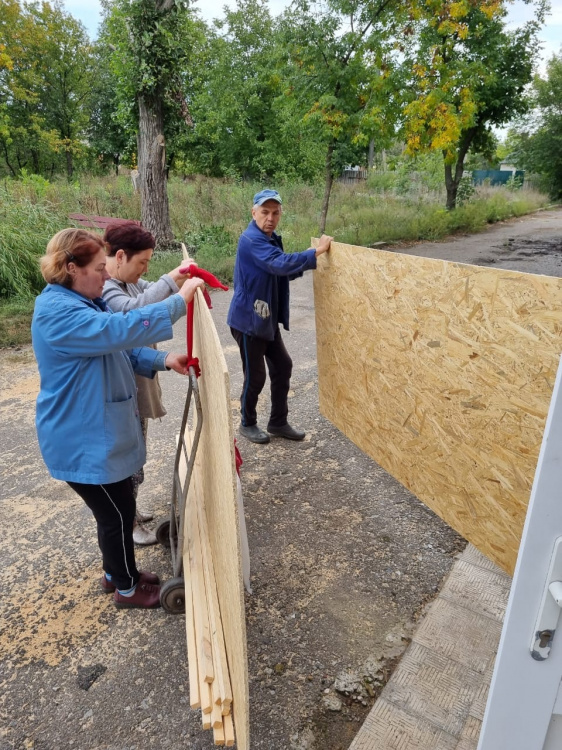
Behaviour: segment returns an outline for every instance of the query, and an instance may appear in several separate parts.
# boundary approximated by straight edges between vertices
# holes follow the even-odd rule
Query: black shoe
[[[301,441],[305,438],[306,434],[304,431],[300,430],[294,428],[288,424],[282,426],[276,427],[272,427],[268,426],[267,429],[271,435],[276,436],[283,437],[290,440]]]
[[[240,425],[239,431],[241,435],[242,435],[252,442],[260,444],[265,444],[270,442],[270,438],[268,434],[262,430],[256,425],[248,426]]]

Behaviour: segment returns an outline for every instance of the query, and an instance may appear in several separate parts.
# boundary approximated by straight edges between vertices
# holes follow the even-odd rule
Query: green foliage
[[[45,198],[47,191],[51,184],[47,179],[39,175],[33,174],[29,174],[25,168],[20,169],[20,177],[22,185],[30,188],[37,198],[40,199]]]
[[[408,149],[411,154],[434,150],[444,155],[448,208],[454,207],[458,188],[464,169],[464,161],[469,150],[493,158],[496,144],[490,127],[503,125],[528,107],[524,91],[532,76],[532,67],[538,51],[537,32],[544,17],[545,7],[543,0],[537,3],[537,19],[512,32],[506,31],[504,23],[505,9],[498,0],[476,0],[472,3],[449,3],[442,0],[419,0],[415,14],[419,29],[419,40],[405,64],[412,72],[411,87],[416,96],[405,107],[405,127]]]
[[[106,116],[112,117],[129,131],[126,139],[129,143],[138,125],[138,98],[143,97],[149,100],[163,98],[166,108],[166,135],[176,130],[181,122],[186,126],[190,121],[186,97],[191,94],[190,88],[191,68],[197,61],[197,56],[204,48],[204,25],[194,17],[194,13],[183,0],[101,0],[104,13],[97,51],[98,59],[103,58],[101,87]],[[111,139],[118,138],[116,131]]]
[[[93,82],[90,99],[91,105],[88,133],[92,150],[97,157],[99,166],[103,168],[112,167],[116,170],[123,161],[133,167],[134,156],[137,147],[135,133],[135,118],[132,113],[131,102],[124,102],[117,96],[120,89],[119,78],[111,68],[111,58],[108,54],[108,44],[112,44],[105,33],[94,48],[95,63],[97,74]]]
[[[183,260],[183,256],[182,252],[155,251],[149,264],[149,268],[147,273],[143,278],[149,281],[157,281],[163,274],[180,265]]]
[[[516,176],[512,174],[506,183],[505,186],[507,190],[515,191],[521,189],[523,185],[523,180],[520,176]]]
[[[75,159],[86,151],[83,139],[88,118],[87,103],[92,78],[91,51],[84,27],[69,14],[64,11],[59,3],[19,3],[15,0],[4,0],[0,5],[0,21],[6,58],[0,61],[0,149],[6,169],[15,177],[23,167],[36,174],[48,175],[64,170],[71,178]]]
[[[463,176],[460,181],[458,186],[457,193],[457,203],[459,206],[463,206],[472,199],[476,192],[476,189],[470,176]]]
[[[366,184],[373,190],[382,193],[390,191],[398,195],[437,193],[442,189],[443,181],[443,161],[439,154],[433,153],[429,153],[410,158],[406,153],[400,158],[393,160],[392,168],[385,171],[371,171]]]
[[[214,268],[214,272],[220,279],[228,281],[232,279],[238,237],[221,225],[202,226],[199,230],[185,233],[185,242],[191,255],[202,268]]]
[[[562,197],[562,54],[552,56],[548,64],[546,78],[536,77],[534,83],[534,93],[531,99],[533,107],[531,116],[527,120],[520,123],[518,129],[510,132],[511,157],[515,159],[518,165],[534,173],[544,175],[545,184],[554,200]]]

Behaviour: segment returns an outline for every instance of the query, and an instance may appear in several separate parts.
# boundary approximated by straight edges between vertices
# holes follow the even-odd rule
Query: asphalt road
[[[252,566],[253,596],[246,596],[252,748],[263,750],[345,750],[406,644],[414,623],[437,590],[464,541],[318,414],[314,312],[310,273],[292,285],[292,324],[285,340],[294,360],[290,419],[309,433],[302,444],[276,440],[264,447],[239,439],[244,462],[242,474]],[[101,571],[94,524],[87,507],[63,484],[50,479],[38,451],[33,422],[38,376],[31,349],[0,351],[0,442],[0,512],[2,536],[0,551],[0,749],[149,750],[155,748],[211,748],[212,736],[201,729],[199,713],[189,709],[184,619],[161,612],[119,611],[97,586]],[[558,275],[562,256],[562,211],[555,210],[498,225],[485,233],[448,242],[410,246],[399,251]],[[168,416],[149,427],[149,460],[139,502],[165,517],[170,493],[174,445],[186,393],[186,381],[173,373],[161,377]],[[239,355],[225,323],[230,293],[215,293],[213,314],[231,373],[233,420],[238,423],[237,399],[241,386]],[[138,550],[140,566],[171,576],[169,554],[155,546]],[[185,325],[180,321],[174,341],[161,347],[184,349]],[[262,423],[268,417],[266,393],[259,404]]]

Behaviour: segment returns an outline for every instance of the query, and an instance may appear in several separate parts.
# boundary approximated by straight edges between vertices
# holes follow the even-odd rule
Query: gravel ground
[[[290,408],[292,421],[309,433],[302,444],[276,439],[265,447],[238,440],[244,460],[242,477],[251,555],[253,595],[246,597],[252,749],[267,750],[343,750],[347,748],[407,644],[415,624],[466,542],[318,414],[314,319],[311,276],[292,284],[292,331],[284,337],[294,363]],[[0,573],[2,605],[0,683],[0,750],[79,748],[85,750],[201,749],[213,747],[211,735],[201,729],[199,713],[189,709],[184,619],[160,612],[121,611],[97,587],[101,571],[94,524],[88,510],[66,485],[50,479],[38,452],[33,423],[38,376],[31,349],[0,351],[1,414],[0,498],[3,538]],[[558,209],[500,225],[485,233],[450,242],[402,247],[400,251],[558,275],[562,261],[562,212]],[[185,397],[185,380],[172,373],[161,378],[169,416],[149,427],[149,458],[139,503],[164,518],[170,492],[174,445]],[[214,317],[231,373],[233,418],[238,424],[237,399],[242,385],[238,352],[225,323],[230,293],[214,294]],[[168,551],[154,547],[138,549],[139,564],[166,577],[171,575]],[[162,348],[184,348],[185,327],[179,323],[174,342]],[[260,404],[260,420],[265,423],[268,403],[265,393]]]

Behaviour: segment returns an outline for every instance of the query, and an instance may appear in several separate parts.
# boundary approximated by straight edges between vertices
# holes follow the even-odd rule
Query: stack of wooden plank
[[[188,655],[191,669],[197,664],[197,679],[191,681],[199,686],[199,700],[207,695],[199,680],[199,663],[203,663],[203,654],[209,654],[209,638],[204,636],[204,613],[209,611],[207,588],[205,583],[205,606],[201,607],[202,621],[192,615],[197,611],[199,596],[193,597],[191,558],[200,561],[198,572],[198,590],[202,592],[205,579],[203,553],[208,554],[214,571],[215,588],[219,604],[215,608],[223,627],[224,639],[217,635],[215,645],[224,643],[228,662],[228,672],[232,696],[230,711],[235,729],[237,750],[249,750],[249,689],[244,596],[237,496],[237,479],[235,462],[229,378],[222,348],[211,314],[199,289],[195,299],[193,355],[199,358],[201,373],[198,383],[202,410],[202,426],[195,464],[190,482],[184,527],[183,561],[184,579],[189,582],[189,594],[194,600],[195,608],[186,608],[187,631],[195,634],[195,650],[191,644]],[[217,698],[217,685],[213,686],[217,660],[213,659],[213,682],[202,681],[211,686],[211,698]],[[195,536],[189,546],[190,529],[197,529],[201,553],[199,557]],[[207,528],[208,538],[202,541],[200,517]],[[196,510],[197,525],[192,522],[193,508],[204,510],[204,514]],[[225,734],[225,745],[231,745],[232,735]],[[223,703],[229,697],[225,693],[221,698],[221,716]],[[195,632],[199,621],[202,638]],[[185,434],[186,444],[190,444],[190,436]],[[229,732],[230,720],[226,718],[226,727]],[[194,496],[200,505],[192,505]],[[190,424],[185,433],[196,426]],[[212,603],[217,603],[213,593]],[[213,630],[209,624],[209,636]],[[209,570],[211,580],[214,574]]]
[[[197,471],[192,476],[186,503],[185,519],[184,568],[187,642],[190,706],[194,709],[201,709],[203,729],[213,729],[215,746],[233,746],[235,741],[232,711],[232,691],[213,560],[203,496],[197,483]],[[190,435],[186,434],[186,443],[190,444]]]

